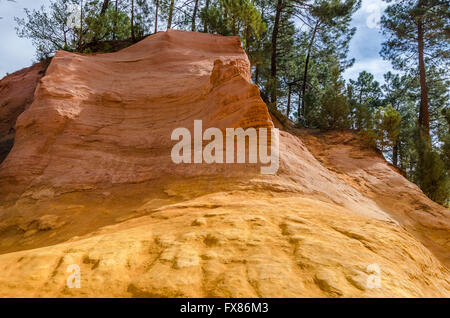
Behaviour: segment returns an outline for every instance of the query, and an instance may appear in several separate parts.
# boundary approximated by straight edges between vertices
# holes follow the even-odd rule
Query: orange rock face
[[[15,135],[15,126],[18,116],[31,104],[37,83],[44,73],[44,63],[38,63],[31,67],[19,71],[9,75],[0,81],[0,163],[4,160],[13,144]]]
[[[170,31],[165,33],[160,33],[118,53],[93,56],[83,56],[62,52],[58,52],[36,90],[34,102],[30,110],[22,114],[16,123],[17,139],[14,149],[2,166],[0,174],[0,185],[12,181],[30,187],[52,186],[71,190],[75,185],[80,187],[141,182],[173,175],[185,176],[214,173],[215,167],[205,166],[200,169],[173,165],[170,159],[170,151],[173,143],[170,139],[172,130],[178,127],[192,128],[195,119],[202,119],[204,128],[213,127],[220,128],[250,126],[268,127],[272,125],[266,108],[259,96],[258,89],[250,83],[249,63],[237,37],[225,38],[206,34],[194,36],[183,32]]]
[[[153,35],[131,47],[116,53],[87,56],[58,51],[36,89],[33,102],[17,119],[14,147],[0,167],[0,296],[72,297],[117,296],[141,297],[399,297],[450,296],[449,255],[450,212],[427,199],[417,187],[406,180],[377,153],[363,149],[353,134],[315,135],[306,131],[281,132],[279,171],[274,175],[262,175],[257,164],[175,164],[171,159],[171,132],[182,126],[193,131],[194,120],[202,120],[204,128],[272,128],[273,123],[257,87],[250,82],[250,64],[237,38],[171,30]],[[81,289],[67,286],[67,269],[77,265],[81,272]]]

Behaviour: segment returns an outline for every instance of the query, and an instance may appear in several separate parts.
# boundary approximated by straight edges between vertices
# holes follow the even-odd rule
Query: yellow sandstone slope
[[[249,164],[175,164],[170,160],[171,132],[178,127],[192,128],[194,120],[203,120],[204,127],[273,127],[273,123],[256,86],[250,83],[250,66],[237,38],[170,30],[151,36],[131,47],[116,53],[86,56],[59,51],[35,90],[33,102],[19,117],[16,124],[14,147],[0,167],[0,296],[13,297],[449,297],[450,212],[430,200],[374,151],[363,148],[353,133],[345,132],[321,134],[305,131],[280,132],[280,168],[275,176],[260,175],[258,166]],[[73,263],[81,269],[81,288],[69,288],[66,283]]]

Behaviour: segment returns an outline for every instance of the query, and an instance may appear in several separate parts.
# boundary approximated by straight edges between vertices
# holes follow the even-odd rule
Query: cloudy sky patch
[[[357,31],[350,44],[350,48],[349,57],[355,58],[355,63],[353,67],[347,70],[344,74],[344,79],[356,79],[361,71],[365,70],[373,74],[378,82],[384,82],[383,74],[393,70],[390,62],[383,60],[379,54],[383,40],[380,29],[379,22],[384,10],[388,4],[380,0],[363,0],[361,8],[356,12],[353,18],[352,25],[357,27]]]

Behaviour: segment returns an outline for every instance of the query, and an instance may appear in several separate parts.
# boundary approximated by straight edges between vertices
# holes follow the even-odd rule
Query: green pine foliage
[[[418,183],[424,193],[431,199],[438,203],[449,206],[450,188],[450,177],[448,163],[446,165],[446,154],[430,149],[427,145],[427,141],[419,136],[416,138],[417,148],[419,155],[418,168],[416,171]]]
[[[402,117],[400,113],[391,105],[384,107],[379,107],[375,113],[374,130],[378,132],[378,143],[380,146],[382,152],[387,148],[391,147],[391,148],[395,147],[397,142],[398,136],[400,132],[400,125]]]
[[[262,20],[260,12],[251,0],[218,0],[216,4],[202,11],[201,16],[204,24],[207,23],[209,32],[218,33],[224,35],[229,35],[240,36],[243,42],[245,48],[248,48],[251,40],[258,40],[263,32],[265,31],[266,25]]]
[[[325,91],[321,100],[320,123],[320,128],[325,129],[344,129],[349,127],[349,122],[348,118],[349,112],[347,97],[344,90],[345,86],[345,82],[340,77],[339,67],[334,66],[332,70],[332,79]]]

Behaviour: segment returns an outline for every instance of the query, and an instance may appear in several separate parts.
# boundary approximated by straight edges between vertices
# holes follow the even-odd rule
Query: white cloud
[[[381,9],[378,5],[374,4],[372,4],[367,7],[365,12],[369,13],[369,15],[366,19],[366,23],[367,27],[371,29],[375,28],[379,29],[380,27],[380,22],[382,13]]]
[[[353,67],[347,70],[343,75],[346,80],[351,79],[356,79],[361,71],[366,71],[374,75],[375,79],[381,83],[385,83],[383,75],[389,71],[394,72],[390,62],[382,59],[379,54],[384,39],[379,30],[380,27],[379,22],[384,11],[389,4],[381,0],[363,0],[361,8],[355,14],[351,25],[357,27],[357,31],[350,44],[350,52],[349,57],[355,58],[356,62]]]
[[[380,23],[381,17],[385,9],[389,4],[381,0],[363,0],[360,10],[355,14],[355,19],[363,19],[365,22],[365,26],[370,29],[380,29]]]

